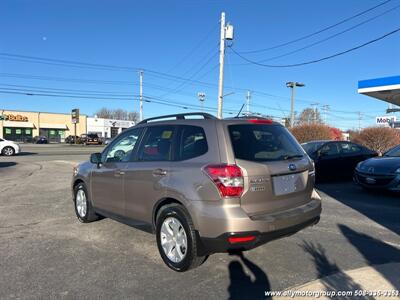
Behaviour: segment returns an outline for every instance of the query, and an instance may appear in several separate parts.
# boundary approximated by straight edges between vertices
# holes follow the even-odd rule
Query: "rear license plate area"
[[[274,176],[272,179],[273,187],[275,196],[279,196],[297,192],[302,191],[305,189],[307,182],[307,172],[303,172],[301,173],[297,173],[278,176]]]

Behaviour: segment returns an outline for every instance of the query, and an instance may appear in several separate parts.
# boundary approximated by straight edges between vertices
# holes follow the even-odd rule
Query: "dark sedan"
[[[38,144],[48,144],[48,140],[47,137],[43,136],[35,136],[32,140],[33,143]]]
[[[82,134],[78,140],[80,144],[89,145],[102,145],[103,142],[102,141],[100,137],[95,133],[91,133],[87,134]]]
[[[362,162],[358,164],[355,170],[354,175],[354,181],[361,186],[367,189],[385,189],[393,191],[400,191],[400,144],[387,152],[381,157],[372,158]]]
[[[69,136],[65,138],[65,143],[71,144],[75,144],[79,138],[78,136],[70,135]]]
[[[335,179],[351,179],[353,175],[354,170],[358,163],[372,157],[377,156],[377,153],[363,146],[351,142],[343,141],[312,141],[301,145],[310,157],[314,160],[316,172],[316,180]]]

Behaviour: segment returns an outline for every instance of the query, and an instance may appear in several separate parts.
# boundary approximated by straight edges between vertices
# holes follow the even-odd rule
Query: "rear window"
[[[242,125],[231,125],[227,127],[229,131],[235,156],[238,159],[253,161],[274,161],[287,159],[292,157],[303,156],[304,154],[301,147],[283,126],[271,125],[240,124]]]
[[[318,150],[325,142],[310,142],[308,143],[302,144],[303,149],[310,155],[311,154]]]

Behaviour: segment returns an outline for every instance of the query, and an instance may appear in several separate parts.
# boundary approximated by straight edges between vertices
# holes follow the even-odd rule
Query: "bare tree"
[[[136,123],[139,121],[139,114],[137,112],[131,111],[133,112],[129,112],[128,115],[128,120],[133,121]]]
[[[323,124],[302,124],[304,125],[299,125],[292,128],[290,128],[291,133],[295,136],[297,140],[301,143],[307,142],[315,140],[328,140],[332,139],[332,135],[331,131],[329,127]]]
[[[101,118],[112,118],[112,111],[109,109],[104,107],[100,109],[94,114],[98,117]]]
[[[104,107],[100,109],[94,114],[98,116],[97,117],[101,118],[112,119],[123,120],[127,120],[137,122],[139,118],[138,117],[138,113],[133,111],[130,112],[126,110],[122,109],[109,109]]]
[[[305,108],[300,114],[297,119],[297,125],[310,124],[323,124],[320,112],[316,107],[316,109],[312,108]]]

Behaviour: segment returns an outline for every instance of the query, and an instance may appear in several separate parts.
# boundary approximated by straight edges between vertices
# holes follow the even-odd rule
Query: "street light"
[[[206,96],[207,95],[203,92],[200,92],[197,94],[201,105],[201,111],[204,112],[204,103]]]
[[[304,87],[305,85],[305,84],[298,82],[287,82],[286,85],[289,88],[291,88],[291,111],[290,122],[290,126],[293,127],[294,125],[294,107],[295,89],[297,87]]]

